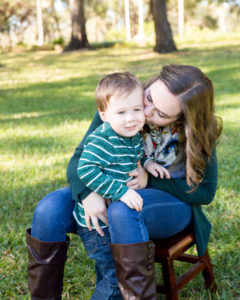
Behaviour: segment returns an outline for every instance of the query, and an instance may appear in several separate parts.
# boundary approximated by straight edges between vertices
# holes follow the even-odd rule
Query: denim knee
[[[32,235],[35,237],[45,241],[61,241],[65,239],[65,235],[67,231],[67,227],[73,227],[73,220],[72,213],[74,206],[74,202],[72,198],[71,192],[69,188],[62,188],[51,193],[42,198],[38,204],[34,212],[32,224]],[[71,222],[71,226],[67,226],[70,224]]]
[[[109,206],[107,211],[109,223],[112,223],[112,220],[114,223],[114,220],[118,220],[118,222],[125,219],[126,214],[129,214],[129,212],[133,211],[124,203],[120,201],[116,201],[118,202],[112,202]]]

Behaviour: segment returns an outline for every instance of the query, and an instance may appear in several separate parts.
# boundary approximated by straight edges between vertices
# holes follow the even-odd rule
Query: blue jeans
[[[146,189],[140,190],[137,191],[143,199],[143,208],[141,212],[131,209],[124,203],[120,201],[112,202],[108,208],[108,215],[109,229],[112,243],[118,243],[122,244],[144,242],[150,239],[162,239],[177,234],[190,224],[192,217],[192,213],[191,206],[181,201],[169,194],[163,191],[150,188]]]
[[[34,237],[44,241],[54,242],[61,241],[66,241],[66,233],[75,233],[79,234],[81,238],[89,257],[97,262],[95,265],[97,278],[96,281],[96,287],[90,300],[108,299],[121,300],[122,298],[118,287],[118,283],[116,278],[115,269],[109,245],[110,245],[110,238],[108,228],[104,228],[105,237],[101,237],[95,230],[91,231],[84,227],[77,227],[72,214],[75,203],[72,199],[70,188],[63,188],[49,194],[40,201],[35,210],[33,218],[31,234]]]

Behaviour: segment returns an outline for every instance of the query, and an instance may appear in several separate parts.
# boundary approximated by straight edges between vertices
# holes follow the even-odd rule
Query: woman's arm
[[[90,134],[100,125],[102,124],[102,120],[101,120],[99,115],[97,111],[94,117],[92,122],[87,132],[78,147],[76,148],[74,153],[68,165],[67,170],[67,180],[69,184],[70,188],[72,192],[72,196],[73,200],[77,201],[81,201],[87,197],[92,191],[85,186],[79,178],[77,174],[77,170],[79,159],[81,156],[83,149],[85,141],[89,135]]]
[[[217,160],[216,149],[214,149],[210,159],[207,163],[205,170],[205,175],[202,182],[200,183],[198,187],[195,191],[191,193],[190,188],[187,184],[186,179],[165,179],[157,178],[149,174],[148,187],[150,187],[163,190],[171,194],[180,200],[187,203],[193,204],[197,204],[202,205],[211,203],[214,198],[216,192],[217,186],[218,169]]]

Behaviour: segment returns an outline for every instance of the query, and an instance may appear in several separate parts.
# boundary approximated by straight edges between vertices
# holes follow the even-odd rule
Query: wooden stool
[[[216,293],[216,285],[214,281],[214,277],[210,260],[207,249],[203,257],[183,253],[190,248],[196,243],[195,240],[192,226],[190,226],[180,233],[172,237],[160,240],[153,240],[156,246],[155,253],[155,262],[162,264],[162,268],[164,285],[157,284],[157,294],[166,294],[166,300],[178,300],[178,291],[182,288],[192,279],[201,272],[204,278],[206,289],[210,288],[212,292]],[[193,264],[193,266],[189,269],[181,276],[175,280],[174,266],[173,261],[176,260],[186,262]]]

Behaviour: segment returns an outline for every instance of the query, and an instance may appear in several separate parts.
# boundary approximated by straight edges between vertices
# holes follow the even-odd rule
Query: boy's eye
[[[136,108],[135,110],[134,108],[134,111],[138,111],[137,112],[142,110],[140,108]]]
[[[122,111],[119,111],[118,114],[124,114],[126,112]]]

